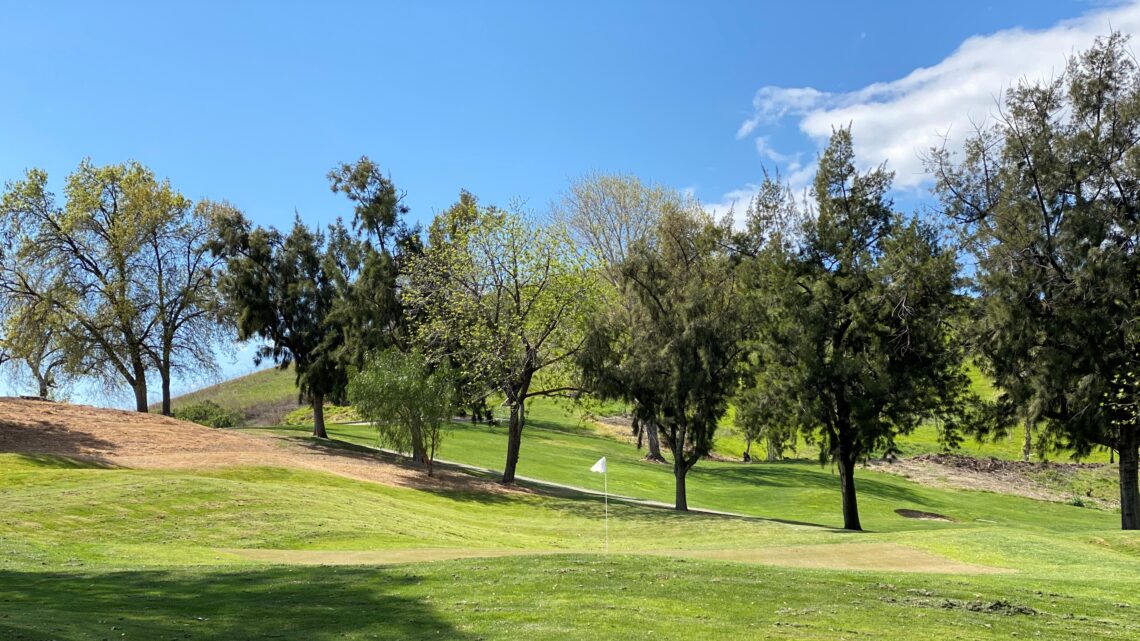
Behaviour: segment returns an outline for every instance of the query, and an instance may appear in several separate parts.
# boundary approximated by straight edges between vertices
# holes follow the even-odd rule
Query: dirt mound
[[[43,454],[100,459],[118,457],[195,452],[201,453],[266,449],[268,445],[251,441],[239,435],[220,431],[164,416],[70,404],[9,398],[0,398],[0,451]]]
[[[437,469],[435,478],[429,478],[420,470],[403,464],[399,458],[351,450],[303,439],[258,435],[215,429],[159,415],[52,402],[0,397],[0,453],[43,454],[90,460],[119,467],[158,469],[196,469],[241,466],[270,466],[324,471],[356,479],[424,489],[506,491],[501,485],[460,473]]]
[[[877,471],[896,474],[925,485],[958,489],[987,491],[1057,502],[1069,502],[1074,496],[1073,492],[1041,483],[1040,478],[1072,479],[1083,471],[1104,467],[1103,464],[1087,463],[1022,462],[943,453],[922,455],[893,461],[871,461],[868,466]],[[1116,505],[1103,499],[1085,498],[1090,502],[1110,509]]]
[[[921,462],[929,462],[948,467],[984,473],[1017,473],[1036,472],[1048,470],[1092,469],[1104,467],[1102,463],[1067,463],[1014,461],[998,459],[993,457],[977,458],[958,454],[938,453],[916,456],[909,460]]]

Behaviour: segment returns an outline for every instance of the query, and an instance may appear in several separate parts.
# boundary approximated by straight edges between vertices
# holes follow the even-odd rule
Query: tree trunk
[[[520,403],[511,405],[508,433],[507,456],[501,483],[506,484],[513,484],[515,480],[517,464],[521,445],[521,436],[523,425],[523,410]]]
[[[677,427],[673,426],[668,436],[670,449],[673,456],[673,468],[675,479],[675,511],[687,511],[686,476],[688,469],[685,464],[684,450],[683,450],[685,439],[683,433],[679,433]]]
[[[666,460],[661,453],[661,450],[658,425],[653,421],[649,421],[642,425],[642,431],[646,434],[647,453],[643,460],[659,463],[665,463]]]
[[[147,392],[147,387],[145,374],[137,375],[132,385],[135,397],[137,412],[148,413]]]
[[[131,377],[129,381],[135,394],[136,407],[136,411],[146,413],[149,411],[148,406],[147,381],[146,377],[147,369],[141,353],[136,349],[130,351],[131,357]]]
[[[767,448],[767,462],[775,462],[779,460],[779,452],[773,439],[770,436],[766,438]]]
[[[162,400],[162,414],[165,416],[172,416],[171,397],[171,380],[169,366],[167,365],[162,369],[161,374]]]
[[[862,531],[858,510],[854,478],[855,464],[855,456],[850,445],[841,443],[838,455],[838,464],[841,487],[844,529],[858,531]]]
[[[675,483],[675,510],[680,511],[687,511],[686,477],[687,470],[681,457],[675,457],[674,467]]]
[[[326,431],[323,411],[324,395],[311,395],[311,404],[313,411],[314,426],[313,427],[313,436],[317,438],[325,439],[329,438]]]
[[[1138,465],[1140,465],[1140,435],[1135,427],[1121,426],[1121,433],[1118,439],[1119,478],[1122,530],[1140,530],[1140,481],[1138,481]]]
[[[427,455],[424,443],[423,432],[419,427],[415,427],[410,430],[410,438],[412,450],[412,459],[416,464],[428,466],[430,476],[430,462]]]
[[[1029,462],[1032,448],[1032,425],[1030,421],[1026,420],[1024,428],[1024,434],[1023,449],[1022,453],[1024,462]]]
[[[33,372],[38,384],[38,397],[45,399],[49,398],[50,392],[50,387],[47,378],[39,374],[39,372],[34,370]]]

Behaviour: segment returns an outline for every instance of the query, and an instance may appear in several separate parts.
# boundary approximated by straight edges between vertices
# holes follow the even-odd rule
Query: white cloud
[[[832,93],[809,87],[790,88],[762,87],[753,98],[754,114],[739,127],[737,138],[746,138],[762,126],[793,118],[798,128],[817,148],[823,146],[834,127],[851,125],[860,162],[869,166],[887,160],[889,168],[896,172],[896,188],[914,189],[926,186],[929,180],[923,169],[921,156],[949,133],[951,149],[957,147],[973,128],[973,123],[988,120],[995,113],[997,100],[1007,88],[1023,80],[1032,82],[1055,77],[1063,72],[1067,57],[1090,46],[1095,38],[1113,29],[1126,33],[1140,33],[1140,2],[1092,12],[1079,18],[1063,21],[1048,29],[1033,31],[1018,28],[968,38],[955,52],[933,66],[918,68],[902,78],[872,84],[850,92]],[[780,163],[764,135],[756,139],[758,154]],[[797,165],[787,174],[798,174],[805,185],[804,168]]]
[[[743,123],[737,131],[737,138],[741,139],[746,137],[754,131],[757,126],[777,120],[787,115],[803,115],[812,109],[827,95],[811,87],[795,88],[785,88],[769,86],[760,89],[753,99],[754,115]]]

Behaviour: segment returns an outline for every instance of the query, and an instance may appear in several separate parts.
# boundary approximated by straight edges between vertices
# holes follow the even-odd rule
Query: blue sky
[[[27,167],[44,167],[56,184],[86,156],[101,164],[138,159],[192,198],[228,199],[261,224],[288,225],[295,211],[312,224],[350,213],[346,203],[329,192],[324,175],[334,164],[366,154],[380,163],[406,193],[414,221],[426,222],[466,187],[488,203],[522,197],[540,214],[572,178],[593,170],[627,172],[693,193],[718,211],[746,196],[767,165],[803,182],[830,125],[854,121],[857,148],[866,141],[866,163],[888,160],[901,173],[900,202],[919,203],[926,187],[913,162],[929,135],[981,108],[1017,77],[1063,68],[1064,57],[1110,28],[1140,29],[1136,6],[1072,1],[996,2],[691,2],[288,3],[284,2],[74,3],[0,1],[0,180],[17,179]]]

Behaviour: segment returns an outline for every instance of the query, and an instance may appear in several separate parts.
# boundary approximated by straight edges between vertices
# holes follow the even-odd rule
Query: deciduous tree
[[[450,369],[446,364],[433,367],[423,355],[416,351],[405,353],[390,348],[371,358],[363,369],[351,379],[348,391],[349,399],[361,416],[376,428],[381,443],[400,451],[411,452],[413,462],[426,466],[428,476],[432,475],[435,456],[446,428],[450,423],[455,407],[455,386]]]
[[[0,290],[21,309],[42,309],[65,345],[76,370],[128,385],[134,392],[136,410],[147,412],[147,372],[152,366],[149,348],[158,330],[158,318],[144,248],[154,229],[181,215],[189,203],[165,181],[160,181],[147,169],[136,162],[98,167],[85,160],[68,178],[64,189],[65,201],[61,206],[47,187],[47,173],[30,169],[23,180],[7,184],[0,202],[0,221],[5,247],[0,268]]]
[[[470,385],[501,394],[510,412],[507,451],[502,483],[514,483],[519,456],[527,401],[535,397],[573,393],[578,387],[567,379],[571,357],[581,348],[583,323],[593,297],[592,282],[572,244],[558,228],[541,226],[518,211],[479,206],[473,202],[461,210],[462,218],[448,217],[434,221],[424,253],[408,262],[406,300],[413,313],[417,342],[434,361],[449,360]]]

